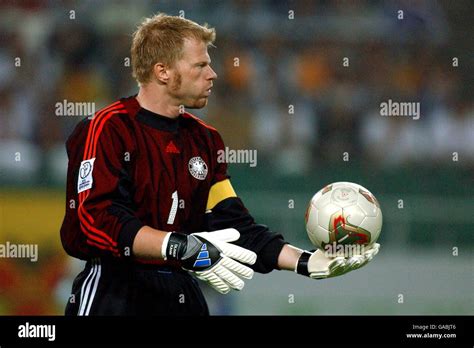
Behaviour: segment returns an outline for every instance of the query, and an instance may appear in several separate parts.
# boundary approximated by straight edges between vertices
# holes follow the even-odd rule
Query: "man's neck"
[[[149,86],[141,86],[138,94],[136,98],[141,107],[150,111],[157,114],[171,118],[177,118],[180,113],[180,109],[179,105],[174,105],[172,98],[168,96],[157,92],[152,86],[148,85]]]

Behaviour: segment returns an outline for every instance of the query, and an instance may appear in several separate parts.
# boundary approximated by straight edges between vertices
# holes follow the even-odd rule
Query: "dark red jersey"
[[[227,172],[227,164],[218,162],[218,150],[224,150],[224,144],[218,132],[193,115],[185,113],[174,119],[159,115],[142,108],[134,97],[122,99],[99,111],[90,119],[86,119],[78,124],[66,143],[69,161],[67,179],[66,212],[61,231],[61,240],[66,251],[72,256],[83,259],[90,259],[94,257],[134,257],[131,253],[133,241],[139,229],[145,225],[161,230],[188,233],[234,227],[241,233],[241,238],[234,243],[256,252],[258,256],[257,263],[252,267],[258,272],[268,272],[276,268],[278,255],[285,242],[280,235],[269,231],[266,226],[256,224],[239,198],[231,194],[216,193],[210,199],[210,192],[221,190],[220,185],[229,179]]]

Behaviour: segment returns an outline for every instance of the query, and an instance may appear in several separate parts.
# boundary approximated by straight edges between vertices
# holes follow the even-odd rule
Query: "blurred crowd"
[[[135,26],[145,17],[157,12],[183,16],[217,28],[217,40],[210,53],[218,77],[208,107],[194,112],[220,130],[228,146],[238,149],[258,149],[259,161],[269,160],[281,172],[301,173],[327,161],[341,161],[345,152],[353,159],[381,166],[397,166],[409,163],[450,163],[455,156],[460,164],[474,164],[474,108],[472,94],[472,71],[465,60],[470,50],[455,33],[470,28],[470,14],[446,8],[447,4],[429,1],[400,2],[340,1],[132,1],[29,1],[2,1],[0,6],[0,169],[18,179],[27,180],[45,171],[64,180],[65,160],[64,141],[80,118],[54,114],[57,102],[94,102],[97,110],[121,97],[136,94],[137,86],[131,75],[129,47]],[[417,120],[407,117],[382,117],[379,103],[389,100],[405,102],[421,102],[421,117]]]

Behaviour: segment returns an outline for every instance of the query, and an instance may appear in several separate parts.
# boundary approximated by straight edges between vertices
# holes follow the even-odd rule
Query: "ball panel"
[[[308,236],[313,245],[318,245],[319,243],[317,238],[318,232],[317,233],[318,223],[318,212],[316,208],[314,206],[311,201],[309,205],[308,206],[306,214],[306,228]]]
[[[347,186],[342,186],[344,187],[337,187],[332,190],[331,197],[331,203],[337,204],[338,206],[342,208],[347,207],[353,205],[357,203],[358,195],[357,190],[351,187]]]
[[[317,210],[318,216],[318,225],[322,227],[326,230],[329,230],[331,227],[331,217],[335,214],[342,214],[342,208],[330,202],[323,207],[323,209],[319,209]]]
[[[316,209],[320,209],[324,208],[324,206],[331,202],[331,193],[327,192],[323,194],[321,190],[319,193],[314,196],[312,200],[311,200]]]
[[[346,215],[342,215],[338,213],[333,215],[331,222],[332,228],[330,228],[330,239],[331,243],[336,243],[342,245],[365,245],[369,244],[370,240],[370,233],[364,229],[360,228],[359,224],[356,225],[349,222]],[[364,220],[365,217],[361,216],[361,220]]]
[[[361,193],[358,197],[357,205],[362,209],[367,216],[370,216],[375,217],[377,214],[377,210],[379,209],[374,203],[370,201],[362,194]]]
[[[330,202],[330,203],[326,204],[322,209],[318,209],[317,212],[318,218],[318,222],[317,227],[315,231],[317,242],[315,245],[321,248],[324,248],[324,245],[331,242],[330,233],[333,224],[332,217],[338,215],[342,215],[342,209],[338,206]]]
[[[316,231],[316,233],[315,237],[316,241],[315,245],[322,249],[324,248],[324,245],[330,243],[330,232],[326,229],[323,227],[318,225]]]
[[[350,224],[355,226],[359,226],[362,222],[366,216],[365,212],[356,204],[351,206],[350,206],[343,209],[344,216],[346,220],[346,222]]]
[[[365,218],[362,222],[360,226],[362,228],[370,232],[371,236],[370,243],[368,244],[372,244],[376,242],[380,234],[382,225],[382,216],[380,212],[376,217],[366,216]]]

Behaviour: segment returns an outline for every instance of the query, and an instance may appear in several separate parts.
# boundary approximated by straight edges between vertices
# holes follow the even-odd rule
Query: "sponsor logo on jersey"
[[[201,157],[197,156],[190,159],[188,165],[189,170],[191,175],[195,178],[199,180],[203,180],[206,178],[208,171],[208,167],[207,165]]]
[[[177,148],[173,142],[174,141],[170,141],[166,147],[165,151],[167,152],[165,153],[172,153],[179,154],[180,152],[178,148]]]

